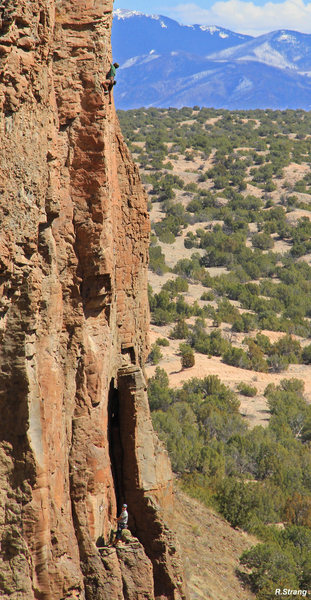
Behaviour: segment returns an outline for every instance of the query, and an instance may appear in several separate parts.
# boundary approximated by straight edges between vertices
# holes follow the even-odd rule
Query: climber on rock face
[[[117,545],[117,543],[121,540],[122,534],[123,529],[127,529],[128,519],[127,504],[123,504],[122,506],[122,510],[120,516],[116,519],[118,524],[117,527],[117,531],[114,543],[113,545]]]
[[[112,99],[112,95],[111,93],[114,85],[116,85],[115,77],[116,73],[116,69],[119,68],[119,64],[116,62],[112,64],[111,65],[110,69],[108,72],[106,76],[106,80],[102,83],[102,86],[104,90],[104,94],[109,94],[109,104],[111,104]]]

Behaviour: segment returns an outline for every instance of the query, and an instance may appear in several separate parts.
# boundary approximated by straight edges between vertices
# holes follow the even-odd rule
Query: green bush
[[[253,397],[257,395],[258,391],[256,387],[243,382],[240,382],[237,387],[238,391],[243,395],[249,397]]]
[[[289,549],[283,548],[276,542],[271,542],[259,545],[243,553],[240,559],[242,565],[252,572],[248,578],[250,586],[256,594],[257,600],[268,600],[275,597],[275,589],[299,589],[299,581],[297,575],[297,569],[296,562]]]
[[[160,346],[167,347],[169,346],[169,340],[166,338],[158,338],[156,342],[156,344]]]
[[[155,325],[162,326],[166,325],[170,323],[174,320],[175,316],[172,312],[167,309],[163,308],[157,308],[153,311],[151,320]]]
[[[195,192],[197,191],[198,187],[196,183],[192,182],[187,184],[185,184],[183,189],[186,191]]]
[[[193,367],[195,363],[195,358],[193,350],[190,345],[184,344],[180,344],[181,364],[182,369],[185,369]]]
[[[311,344],[308,344],[310,345],[304,347],[302,351],[302,359],[304,364],[311,364]]]
[[[301,347],[299,341],[293,339],[291,335],[286,335],[277,342],[272,346],[270,351],[272,356],[275,354],[280,355],[288,359],[288,363],[299,363],[301,360]]]
[[[211,291],[207,291],[209,292],[205,292],[202,294],[200,299],[204,301],[213,301],[215,298],[215,296],[213,292]]]
[[[257,233],[252,236],[252,242],[253,246],[262,250],[267,250],[273,248],[274,244],[274,240],[268,234],[264,233]]]
[[[182,292],[187,292],[189,288],[188,282],[187,282],[185,278],[179,277],[175,278],[177,279],[172,279],[167,281],[162,287],[162,291],[168,291],[172,299]]]
[[[265,359],[264,354],[260,347],[258,346],[254,340],[250,339],[248,342],[248,357],[250,361],[251,368],[257,371],[264,372],[268,371],[268,365]]]
[[[151,348],[151,350],[149,354],[148,359],[153,365],[157,365],[163,357],[163,356],[159,347],[157,343],[154,343]]]
[[[166,371],[160,367],[156,367],[155,373],[153,377],[149,378],[148,383],[148,398],[151,411],[158,410],[167,410],[170,405],[172,401],[172,394],[168,386],[169,380]]]
[[[221,332],[218,330],[212,331],[209,335],[205,330],[205,322],[201,319],[197,319],[192,331],[189,335],[189,341],[192,347],[198,352],[209,355],[220,356],[227,350],[228,346],[228,342],[221,336]]]
[[[151,245],[149,249],[149,266],[151,270],[159,275],[162,275],[169,270],[165,262],[165,257],[160,247],[161,246],[153,246]]]
[[[246,353],[243,349],[231,346],[223,355],[223,360],[226,364],[234,366],[241,368],[249,369],[251,367],[251,363]]]
[[[234,527],[238,527],[247,528],[258,504],[258,498],[255,486],[238,481],[232,478],[226,478],[219,486],[217,494],[218,507],[221,513],[230,523]]]
[[[269,368],[272,372],[277,373],[278,373],[287,369],[289,365],[289,361],[288,357],[281,355],[277,353],[275,353],[268,357],[268,362]]]
[[[189,332],[189,328],[187,324],[184,319],[179,319],[174,327],[170,333],[170,337],[173,339],[186,339],[188,336]]]

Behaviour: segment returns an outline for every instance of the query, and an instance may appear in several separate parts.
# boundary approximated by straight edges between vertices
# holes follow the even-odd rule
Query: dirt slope
[[[256,597],[248,590],[244,588],[235,571],[239,566],[239,558],[243,551],[258,543],[255,538],[239,530],[235,530],[219,516],[212,511],[179,490],[176,490],[174,513],[170,513],[167,518],[171,527],[175,532],[183,552],[186,575],[191,600],[251,600]]]

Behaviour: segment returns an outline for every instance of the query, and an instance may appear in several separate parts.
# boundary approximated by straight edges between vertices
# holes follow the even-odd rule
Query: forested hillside
[[[303,111],[243,111],[231,112],[195,107],[180,109],[142,109],[119,113],[122,129],[140,167],[149,196],[152,225],[149,296],[152,319],[152,345],[149,360],[149,399],[155,427],[168,448],[174,469],[186,491],[219,511],[233,526],[254,533],[263,542],[241,556],[240,577],[261,600],[275,597],[275,588],[306,589],[311,588],[311,405],[311,202],[311,115]]]

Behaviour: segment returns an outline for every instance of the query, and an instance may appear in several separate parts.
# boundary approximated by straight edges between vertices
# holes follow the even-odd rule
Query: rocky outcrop
[[[45,600],[76,599],[96,600],[185,599],[181,569],[175,544],[161,517],[161,505],[172,503],[172,476],[168,459],[152,431],[142,370],[148,345],[147,264],[149,225],[145,198],[139,179],[121,135],[114,110],[102,92],[101,83],[109,67],[112,0],[8,0],[0,10],[0,130],[1,134],[0,325],[0,596],[5,600]],[[139,540],[131,552],[122,549],[106,553],[98,547],[108,541],[117,511],[125,498],[129,505],[131,531]]]

